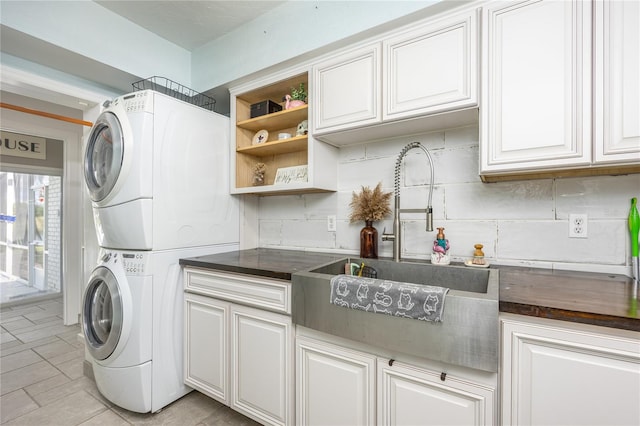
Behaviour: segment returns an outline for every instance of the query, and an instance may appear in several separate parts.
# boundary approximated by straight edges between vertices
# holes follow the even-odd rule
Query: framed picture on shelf
[[[308,165],[302,165],[300,166],[295,166],[291,167],[279,168],[277,170],[275,179],[274,184],[286,184],[304,182],[308,181]]]

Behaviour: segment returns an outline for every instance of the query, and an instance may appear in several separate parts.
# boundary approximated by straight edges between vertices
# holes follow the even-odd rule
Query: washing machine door
[[[85,294],[83,302],[83,329],[86,346],[94,359],[103,360],[109,357],[114,351],[122,336],[123,326],[123,316],[124,312],[123,301],[115,275],[107,267],[99,266],[92,272]]]
[[[98,117],[91,130],[86,147],[84,159],[84,171],[85,181],[93,201],[98,202],[104,199],[113,189],[120,174],[123,162],[124,142],[123,132],[120,121],[114,113],[106,111]]]

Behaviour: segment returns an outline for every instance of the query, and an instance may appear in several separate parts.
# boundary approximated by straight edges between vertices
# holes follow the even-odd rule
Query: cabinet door
[[[231,378],[232,386],[231,407],[265,424],[282,425],[293,424],[293,396],[292,389],[293,367],[292,325],[291,317],[232,304],[231,313]]]
[[[595,163],[624,162],[640,162],[640,84],[640,62],[638,58],[640,50],[640,3],[636,1],[596,1],[595,6],[595,97]]]
[[[494,389],[486,386],[448,376],[441,380],[441,373],[422,369],[397,362],[390,366],[387,360],[379,358],[377,362],[378,368],[378,425],[494,425]]]
[[[478,68],[477,56],[478,46],[478,11],[473,10],[465,14],[419,27],[383,42],[384,59],[383,76],[384,120],[402,118],[420,114],[428,114],[477,105],[477,90]]]
[[[482,62],[481,141],[481,173],[526,170],[542,170],[591,164],[591,4],[580,0],[564,1],[542,0],[544,1],[500,2],[487,4],[483,13]]]
[[[375,421],[375,356],[307,338],[298,337],[296,343],[296,375],[297,379],[296,404],[297,425],[373,425]]]
[[[228,404],[229,399],[228,388],[228,334],[227,336],[229,304],[221,301],[197,295],[185,293],[185,310],[184,375],[186,384],[221,402]]]
[[[380,44],[376,43],[338,56],[313,66],[313,135],[330,131],[343,130],[379,122],[381,120],[380,105],[381,80],[380,75]]]
[[[638,405],[640,398],[640,333],[635,333],[635,337],[627,338],[592,332],[585,327],[563,328],[549,324],[553,321],[531,323],[502,320],[503,342],[502,415],[503,425],[640,425],[640,412]]]

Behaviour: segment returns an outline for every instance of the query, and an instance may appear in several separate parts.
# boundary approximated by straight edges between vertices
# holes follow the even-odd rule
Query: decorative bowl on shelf
[[[268,131],[263,129],[263,130],[258,131],[254,136],[252,140],[252,145],[255,145],[263,143],[267,141],[269,136],[269,132]]]

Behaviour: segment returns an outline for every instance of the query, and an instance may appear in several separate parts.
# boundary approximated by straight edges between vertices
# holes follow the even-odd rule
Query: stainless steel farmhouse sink
[[[296,324],[323,332],[383,348],[392,353],[401,353],[497,373],[498,365],[499,339],[498,309],[499,272],[495,269],[479,269],[460,266],[446,266],[415,262],[397,262],[385,260],[345,258],[307,271],[298,272],[292,275],[293,307],[293,320]],[[443,322],[428,322],[351,309],[330,304],[330,281],[333,276],[344,273],[346,262],[361,264],[375,268],[379,279],[450,288],[445,300]]]

